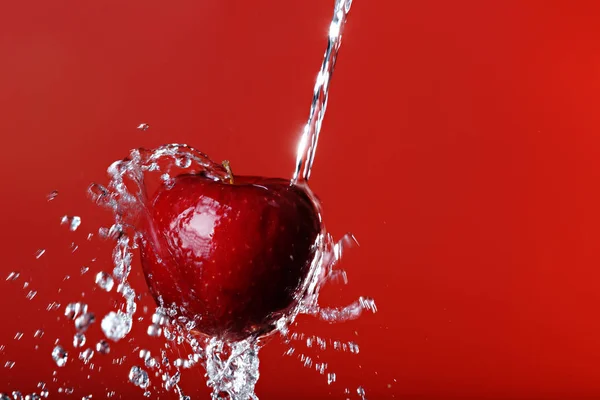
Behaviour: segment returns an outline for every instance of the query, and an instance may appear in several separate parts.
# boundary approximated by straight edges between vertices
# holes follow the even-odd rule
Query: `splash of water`
[[[212,161],[204,154],[186,145],[172,144],[153,150],[138,149],[132,151],[129,157],[112,165],[108,170],[111,179],[107,187],[94,183],[90,188],[90,194],[95,201],[112,211],[115,223],[109,228],[101,229],[106,236],[115,240],[113,276],[125,301],[121,309],[107,314],[102,321],[102,328],[107,338],[117,342],[130,332],[136,310],[135,292],[127,282],[132,266],[134,251],[146,239],[143,221],[147,211],[148,183],[155,182],[168,186],[172,183],[172,177],[184,173],[199,174],[227,184],[231,180],[230,170],[227,166]],[[149,336],[162,336],[167,340],[181,344],[185,341],[189,343],[194,351],[186,360],[176,360],[180,366],[191,366],[201,361],[207,373],[207,384],[212,390],[214,399],[227,398],[240,399],[256,398],[254,387],[259,377],[259,365],[258,354],[261,341],[254,338],[232,343],[222,341],[215,338],[198,338],[192,333],[195,323],[179,315],[176,304],[170,307],[160,304],[153,316],[148,331]],[[318,301],[320,291],[324,284],[346,278],[345,272],[336,267],[345,249],[356,242],[352,235],[347,235],[337,242],[323,228],[316,241],[317,250],[308,274],[298,294],[296,306],[278,321],[276,331],[289,337],[289,326],[299,314],[308,314],[329,322],[345,321],[359,317],[364,310],[377,311],[373,299],[361,298],[347,307],[333,308],[322,307]],[[68,316],[87,315],[85,304],[70,305]],[[145,367],[160,367],[161,362],[156,362],[153,358],[144,356]],[[163,387],[170,389],[179,386],[170,379],[166,379]],[[320,205],[308,187],[307,191],[320,213]],[[320,364],[315,367],[324,374],[326,366]],[[335,375],[329,374],[327,380],[335,380]],[[139,378],[139,371],[133,375]]]

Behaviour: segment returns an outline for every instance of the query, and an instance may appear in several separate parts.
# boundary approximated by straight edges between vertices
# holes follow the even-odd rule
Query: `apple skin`
[[[305,189],[286,180],[251,177],[235,177],[234,183],[215,181],[199,175],[179,175],[170,188],[162,187],[156,192],[149,206],[149,234],[146,241],[140,245],[142,266],[150,290],[157,303],[167,306],[176,303],[180,314],[196,322],[195,332],[229,341],[237,341],[266,334],[274,329],[275,322],[296,304],[296,296],[309,272],[316,250],[316,240],[322,228],[318,210]]]

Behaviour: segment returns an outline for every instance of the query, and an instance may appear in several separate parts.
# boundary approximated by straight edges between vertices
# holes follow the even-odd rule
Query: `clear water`
[[[153,397],[152,387],[175,393],[182,400],[189,399],[179,387],[182,369],[203,367],[206,372],[206,384],[210,387],[213,400],[224,399],[242,400],[257,399],[254,389],[259,377],[259,354],[262,338],[233,342],[224,342],[215,338],[199,337],[193,333],[194,323],[179,314],[177,306],[157,307],[150,321],[139,322],[133,318],[137,311],[136,290],[128,283],[137,249],[146,239],[144,224],[148,199],[158,185],[172,185],[174,177],[182,173],[202,173],[209,178],[226,183],[232,181],[231,170],[227,162],[217,163],[201,152],[184,144],[169,144],[152,150],[134,149],[126,159],[115,162],[108,168],[109,184],[92,184],[88,190],[89,197],[99,206],[110,211],[113,218],[113,225],[100,228],[96,234],[101,239],[113,241],[112,271],[101,271],[92,277],[97,288],[105,292],[117,291],[121,299],[110,312],[98,317],[82,302],[71,303],[64,307],[64,317],[72,322],[76,331],[71,340],[74,349],[68,351],[56,342],[51,355],[58,369],[75,360],[92,367],[94,354],[111,354],[111,343],[128,338],[135,323],[145,323],[148,336],[164,339],[164,348],[177,348],[186,343],[189,354],[180,354],[176,360],[169,359],[164,349],[155,355],[146,349],[140,349],[138,359],[115,358],[117,363],[131,363],[128,375],[129,382],[140,389],[146,397]],[[357,343],[337,341],[290,331],[290,326],[298,315],[307,314],[328,322],[342,322],[357,318],[365,311],[377,312],[375,301],[363,296],[345,307],[331,308],[319,304],[319,292],[325,284],[332,282],[348,283],[346,273],[337,267],[345,249],[357,242],[350,233],[337,241],[323,228],[316,241],[317,251],[297,299],[297,306],[278,321],[276,331],[289,346],[284,356],[296,357],[305,367],[313,369],[331,384],[337,381],[337,376],[323,360],[316,361],[302,353],[302,348],[323,350],[328,349],[356,354],[360,351]],[[317,76],[308,120],[300,138],[292,183],[305,187],[320,212],[320,206],[308,185],[326,107],[330,82],[341,43],[343,30],[352,0],[336,0],[323,62]],[[71,231],[79,229],[82,223],[81,217],[65,215],[59,222]],[[87,344],[86,332],[98,325],[107,340]],[[19,280],[20,273],[16,271],[9,274],[6,281]],[[44,384],[39,393],[28,396],[49,396]],[[58,192],[48,194],[48,202],[57,199]],[[61,309],[60,304],[51,303],[47,310]],[[145,132],[150,126],[144,122],[137,127]],[[59,393],[72,393],[73,388],[60,388]],[[41,258],[46,250],[40,249],[34,257]],[[364,388],[356,391],[360,397],[365,398]],[[83,267],[80,274],[85,274],[90,268]],[[107,397],[115,396],[115,392],[108,392]],[[11,397],[0,393],[0,399]],[[95,232],[88,235],[89,241]]]

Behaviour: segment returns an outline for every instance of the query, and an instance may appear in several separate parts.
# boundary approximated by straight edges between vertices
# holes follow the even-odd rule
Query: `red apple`
[[[274,329],[275,322],[295,304],[298,292],[308,274],[316,249],[316,239],[321,230],[320,216],[311,197],[303,187],[282,179],[269,179],[253,177],[236,177],[232,183],[217,181],[198,175],[182,175],[175,178],[173,186],[160,188],[149,205],[150,225],[148,240],[141,247],[142,265],[150,290],[155,299],[167,306],[176,303],[181,315],[196,321],[196,330],[201,333],[232,341],[264,334]]]

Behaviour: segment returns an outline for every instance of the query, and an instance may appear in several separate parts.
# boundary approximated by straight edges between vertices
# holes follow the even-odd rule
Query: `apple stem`
[[[297,148],[296,165],[296,169],[292,179],[292,183],[296,183],[299,181],[308,181],[314,160],[320,132],[327,106],[329,86],[334,69],[341,42],[343,29],[351,6],[352,0],[336,0],[335,5],[333,18],[329,28],[328,41],[321,68],[317,76],[313,92],[313,96],[308,120],[305,126]]]
[[[223,166],[226,170],[229,177],[229,183],[232,184],[234,183],[234,178],[230,164],[231,163],[227,160],[224,160],[222,163]]]

